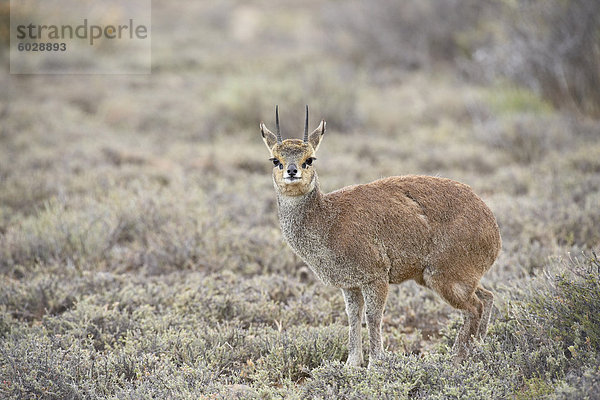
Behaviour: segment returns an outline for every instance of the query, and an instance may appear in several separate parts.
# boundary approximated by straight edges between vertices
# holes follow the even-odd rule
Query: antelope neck
[[[313,188],[306,194],[298,196],[287,196],[282,194],[276,189],[280,223],[290,230],[301,229],[310,212],[313,211],[322,210],[323,199],[323,195],[319,187],[316,173],[313,178],[314,182]]]

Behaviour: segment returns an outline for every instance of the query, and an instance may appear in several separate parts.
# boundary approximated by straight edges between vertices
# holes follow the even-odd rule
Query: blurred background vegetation
[[[313,0],[189,2],[152,1],[152,75],[8,75],[8,1],[0,0],[0,56],[6,67],[0,78],[0,398],[380,398],[594,398],[600,391],[600,294],[597,252],[600,246],[600,2],[593,0],[374,0],[370,2]],[[388,358],[371,371],[346,369],[346,321],[341,294],[320,284],[283,242],[279,231],[267,152],[259,137],[258,122],[273,126],[275,103],[280,105],[283,137],[301,137],[304,103],[311,106],[311,127],[324,117],[329,127],[316,165],[325,191],[390,175],[423,174],[443,176],[469,183],[497,215],[503,239],[503,253],[483,282],[498,294],[489,337],[468,363],[455,368],[448,353],[460,316],[431,293],[409,282],[392,289],[383,326]]]

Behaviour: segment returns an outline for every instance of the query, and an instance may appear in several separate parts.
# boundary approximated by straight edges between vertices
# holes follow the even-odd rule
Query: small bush
[[[544,118],[526,113],[518,113],[502,119],[489,121],[479,130],[478,135],[485,143],[504,152],[511,161],[527,164],[542,160],[545,156],[554,151],[561,150],[573,145],[573,141],[563,135],[566,126],[564,121],[558,118]]]
[[[269,336],[259,341],[263,354],[252,366],[249,376],[253,379],[263,383],[278,384],[288,381],[297,382],[309,376],[309,372],[327,360],[342,360],[347,357],[346,338],[347,328],[340,326],[333,325],[328,327],[301,329],[296,328]]]
[[[576,260],[572,263],[568,263],[565,271],[555,276],[544,291],[533,296],[530,301],[531,309],[529,310],[543,326],[547,327],[547,334],[554,339],[563,343],[567,355],[571,357],[581,356],[580,351],[592,351],[600,353],[600,290],[600,261],[595,254],[584,261]]]

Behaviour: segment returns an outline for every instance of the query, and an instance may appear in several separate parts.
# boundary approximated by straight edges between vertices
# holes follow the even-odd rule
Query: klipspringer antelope
[[[414,175],[390,177],[365,184],[349,186],[326,194],[322,193],[314,166],[315,156],[327,127],[324,119],[314,131],[308,134],[308,105],[303,139],[283,139],[280,131],[278,109],[276,108],[276,135],[261,122],[260,129],[274,165],[272,177],[276,193],[279,217],[283,237],[296,254],[301,257],[322,282],[342,290],[349,322],[349,352],[347,364],[359,367],[363,362],[361,331],[363,308],[365,312],[369,336],[369,366],[383,354],[381,323],[390,285],[411,279],[435,291],[449,304],[464,314],[464,324],[458,333],[454,346],[457,361],[465,358],[474,339],[481,339],[485,336],[493,305],[493,293],[481,287],[480,280],[496,259],[502,246],[499,230],[494,214],[469,186],[449,179]]]

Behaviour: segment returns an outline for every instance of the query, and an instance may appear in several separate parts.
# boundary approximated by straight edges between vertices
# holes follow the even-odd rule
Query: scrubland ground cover
[[[0,76],[0,398],[194,398],[599,398],[600,388],[600,174],[599,28],[598,7],[594,1],[509,2],[409,1],[341,2],[290,1],[153,3],[153,74],[148,76]],[[370,370],[346,368],[346,319],[341,293],[320,284],[281,240],[268,158],[257,129],[260,118],[272,126],[274,104],[280,104],[283,136],[301,135],[304,103],[310,103],[312,126],[323,116],[329,125],[316,165],[324,191],[399,174],[428,174],[452,178],[470,184],[495,211],[503,239],[503,252],[482,283],[496,292],[496,305],[488,337],[467,362],[455,367],[449,351],[461,316],[430,292],[410,282],[392,288],[383,324],[387,357]]]

